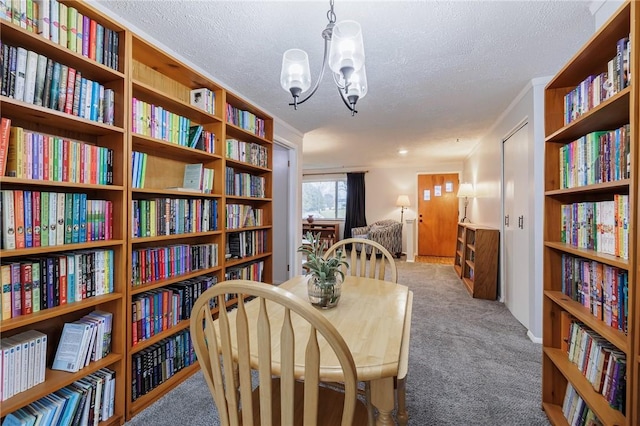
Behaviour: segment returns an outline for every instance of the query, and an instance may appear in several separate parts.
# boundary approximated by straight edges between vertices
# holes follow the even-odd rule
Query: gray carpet
[[[409,374],[407,378],[407,401],[410,425],[457,426],[475,425],[508,426],[546,426],[550,424],[541,408],[541,346],[533,343],[526,337],[526,330],[499,302],[471,299],[450,265],[397,262],[400,283],[407,285],[414,291],[413,315]],[[199,372],[135,417],[125,425],[218,425],[215,407],[202,376]]]

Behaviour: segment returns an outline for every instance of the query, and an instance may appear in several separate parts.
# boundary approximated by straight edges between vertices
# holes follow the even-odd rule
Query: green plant
[[[343,258],[343,252],[341,248],[335,251],[335,255],[326,259],[322,256],[327,248],[327,244],[326,240],[321,240],[320,233],[314,234],[307,232],[304,238],[309,242],[299,247],[297,251],[306,254],[307,258],[302,267],[308,269],[310,274],[316,277],[321,285],[326,284],[330,285],[335,283],[335,275],[338,274],[344,281],[344,273],[341,268],[343,266],[348,266],[348,264]]]

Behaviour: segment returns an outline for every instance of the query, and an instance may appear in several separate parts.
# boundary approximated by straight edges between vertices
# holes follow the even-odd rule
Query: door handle
[[[525,228],[524,227],[524,217],[522,214],[518,219],[518,227],[521,229]]]
[[[509,215],[505,215],[504,221],[504,225],[507,227],[509,227]]]

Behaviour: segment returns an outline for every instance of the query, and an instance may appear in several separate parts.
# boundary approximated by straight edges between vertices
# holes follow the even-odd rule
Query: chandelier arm
[[[305,98],[295,103],[299,105],[303,103],[311,97],[316,92],[323,77],[326,67],[330,38],[324,38],[324,53],[321,71],[315,84],[313,88],[309,94]],[[292,102],[290,105],[294,105]]]

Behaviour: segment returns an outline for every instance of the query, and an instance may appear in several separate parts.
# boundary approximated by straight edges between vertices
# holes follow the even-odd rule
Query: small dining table
[[[341,297],[337,306],[330,309],[318,309],[332,324],[342,336],[352,353],[359,381],[371,382],[371,402],[378,411],[376,425],[394,425],[392,414],[395,405],[394,390],[394,377],[402,377],[406,374],[409,344],[409,329],[411,322],[412,294],[406,286],[386,281],[362,277],[346,276],[342,285]],[[321,344],[320,380],[328,382],[343,382],[342,369],[337,359],[328,349],[325,355]],[[278,286],[307,301],[307,276],[297,276]],[[304,372],[304,346],[296,349],[295,357],[296,371]],[[249,302],[246,306],[248,318],[257,318],[259,305]],[[279,341],[280,327],[272,327],[272,340]],[[273,349],[272,357],[274,361],[280,359],[277,344]],[[252,362],[257,364],[257,355],[251,354]],[[296,330],[296,315],[292,315],[293,326]],[[407,422],[405,417],[401,423]]]

